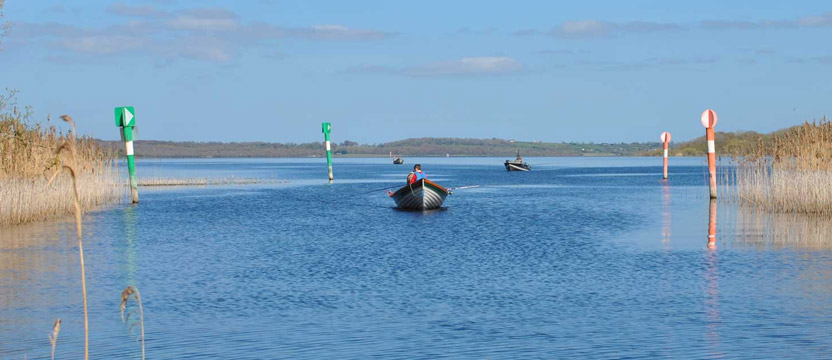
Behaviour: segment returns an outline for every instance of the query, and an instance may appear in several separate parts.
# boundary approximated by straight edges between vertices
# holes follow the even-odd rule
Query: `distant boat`
[[[440,208],[449,193],[447,189],[427,179],[423,179],[411,184],[406,185],[395,192],[389,195],[395,202],[399,209],[410,210],[432,210]]]
[[[527,163],[525,163],[520,155],[518,150],[516,159],[512,161],[513,160],[506,160],[504,165],[507,171],[531,171],[531,166]]]
[[[404,161],[401,157],[397,157],[393,160],[393,164],[403,164],[404,162]]]

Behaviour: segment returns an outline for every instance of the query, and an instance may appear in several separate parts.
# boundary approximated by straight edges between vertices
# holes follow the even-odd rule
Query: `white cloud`
[[[524,66],[511,57],[466,57],[458,60],[437,62],[417,66],[407,69],[407,73],[414,76],[433,76],[466,75],[501,75],[515,73],[524,70]]]
[[[386,38],[394,34],[385,32],[374,30],[352,28],[341,25],[315,25],[307,27],[282,27],[269,24],[257,23],[248,26],[242,29],[240,35],[249,39],[292,38],[311,40],[353,41],[361,41],[378,40]]]
[[[528,36],[537,35],[538,31],[534,29],[522,29],[524,30],[519,30],[512,33],[513,36],[519,36],[517,37]]]
[[[832,26],[832,12],[828,12],[819,16],[814,16],[799,18],[796,21],[797,25],[802,26],[811,27]]]
[[[141,48],[147,44],[147,40],[143,38],[133,36],[115,35],[95,35],[91,36],[85,36],[68,38],[60,41],[61,45],[68,49],[76,52],[92,54],[113,54],[125,52]]]
[[[228,42],[208,37],[190,37],[169,44],[163,51],[163,55],[173,59],[181,57],[199,60],[224,63],[233,60],[233,48]]]
[[[389,35],[389,34],[380,31],[357,29],[339,25],[316,25],[306,28],[299,28],[289,29],[289,35],[299,37],[313,39],[338,40],[368,40],[381,39]]]
[[[148,5],[136,6],[117,4],[108,9],[109,13],[129,18],[120,24],[101,28],[85,27],[60,23],[14,23],[10,39],[22,44],[38,44],[48,48],[64,50],[82,54],[115,55],[141,49],[141,54],[160,57],[167,63],[176,58],[185,58],[216,62],[227,62],[232,60],[235,54],[248,47],[260,45],[274,39],[289,39],[340,41],[366,41],[384,39],[394,34],[376,30],[354,28],[336,24],[301,27],[285,27],[262,23],[243,23],[234,12],[221,8],[200,8],[169,12]],[[59,57],[63,54],[57,53],[49,56]],[[131,16],[143,18],[130,20]]]
[[[167,22],[167,25],[174,29],[181,30],[206,31],[224,31],[233,30],[238,28],[237,15],[229,10],[218,8],[209,8],[205,9],[195,9],[183,11]]]
[[[770,20],[748,21],[720,20],[709,20],[700,22],[700,27],[707,29],[720,30],[746,30],[768,28],[801,28],[828,27],[832,26],[832,12],[828,12],[821,15],[803,17],[787,20]]]
[[[801,64],[813,62],[825,65],[832,65],[832,55],[826,55],[828,56],[805,57],[800,57],[792,58],[787,61],[790,63],[797,64]]]
[[[397,68],[385,66],[373,65],[363,65],[349,69],[350,72],[369,73],[379,73],[398,74],[410,76],[421,77],[462,76],[475,76],[504,75],[522,72],[526,69],[521,63],[511,57],[499,56],[492,57],[467,57],[456,60],[435,62],[404,68]]]
[[[164,17],[169,15],[167,11],[158,9],[150,5],[129,6],[123,3],[118,3],[108,8],[107,12],[115,15],[131,17],[149,17],[153,18],[158,17]]]
[[[361,64],[347,69],[347,72],[356,73],[377,73],[398,74],[402,74],[402,69],[398,68],[380,65]]]
[[[592,20],[586,20],[582,21],[568,21],[563,23],[554,30],[552,34],[568,37],[603,36],[608,34],[610,30],[610,24],[604,22]]]
[[[568,21],[561,24],[550,32],[551,35],[563,38],[581,38],[604,37],[610,36],[619,33],[642,33],[672,31],[677,31],[684,28],[676,24],[639,21],[621,23],[609,22],[594,20],[583,20],[581,21]]]
[[[66,7],[60,4],[53,4],[47,8],[43,11],[44,13],[59,14],[65,14],[67,11]]]
[[[580,60],[574,64],[586,67],[596,70],[613,71],[639,70],[646,69],[673,68],[679,69],[684,68],[692,68],[698,65],[711,64],[720,60],[718,58],[708,57],[685,58],[673,57],[653,57],[635,61],[624,62],[616,61],[607,61],[597,62],[585,60]]]
[[[584,38],[604,38],[629,33],[654,33],[685,30],[695,28],[697,24],[667,23],[645,21],[615,22],[590,19],[586,20],[565,21],[549,31],[549,35],[561,38],[579,39]],[[767,28],[805,28],[832,27],[832,11],[819,15],[802,17],[785,20],[760,20],[756,21],[736,20],[703,20],[698,23],[698,28],[716,30],[747,30]],[[534,29],[524,29],[512,33],[516,36],[523,36],[536,35],[542,33]]]

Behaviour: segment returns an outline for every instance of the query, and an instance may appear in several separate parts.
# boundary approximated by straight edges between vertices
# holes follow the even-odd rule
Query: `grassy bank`
[[[47,125],[35,124],[29,121],[30,109],[18,107],[14,100],[14,94],[0,98],[0,226],[47,220],[70,215],[74,207],[70,189],[73,185],[67,177],[59,176],[47,187],[48,180],[60,169],[61,159],[57,154],[58,149],[64,141],[74,141],[77,154],[76,167],[81,184],[79,196],[84,209],[90,209],[105,204],[120,201],[124,193],[124,188],[118,179],[114,152],[100,146],[92,138],[82,137],[73,140],[69,133],[63,133],[47,119]]]
[[[797,126],[771,135],[766,141],[758,141],[745,156],[734,158],[737,166],[734,176],[735,188],[734,196],[741,202],[773,212],[788,213],[803,213],[832,215],[832,123],[825,118],[822,120]]]

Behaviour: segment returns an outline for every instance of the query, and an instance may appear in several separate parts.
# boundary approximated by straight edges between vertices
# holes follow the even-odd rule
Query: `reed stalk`
[[[131,285],[125,288],[121,295],[121,301],[120,306],[122,322],[124,323],[128,323],[130,319],[130,315],[134,312],[128,312],[126,317],[125,315],[125,311],[128,300],[132,297],[138,306],[139,314],[139,324],[141,333],[140,338],[142,346],[142,359],[145,360],[145,335],[143,317],[143,308],[140,294],[137,288]],[[132,329],[133,325],[131,325],[128,330]]]
[[[69,115],[64,115],[60,118],[71,125],[72,131],[67,140],[63,142],[56,152],[60,161],[58,168],[46,184],[50,185],[60,172],[64,169],[68,170],[72,180],[73,190],[73,199],[76,230],[78,241],[82,286],[82,290],[84,314],[84,333],[85,337],[84,348],[84,359],[89,360],[89,328],[87,298],[86,284],[82,229],[82,210],[79,192],[77,170],[78,166],[77,161],[77,153],[75,143],[75,136],[76,130],[75,123]]]
[[[58,336],[60,332],[61,319],[59,317],[55,322],[53,326],[53,330],[49,337],[50,342],[51,346],[51,359],[54,360],[55,356],[56,343],[57,343]]]

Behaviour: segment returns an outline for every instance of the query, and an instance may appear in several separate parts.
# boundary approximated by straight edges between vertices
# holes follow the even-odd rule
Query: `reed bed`
[[[234,177],[218,178],[160,178],[143,178],[138,180],[138,185],[145,187],[187,186],[202,186],[225,185],[244,185],[267,184],[273,184],[286,183],[289,181],[270,178],[238,178]]]
[[[734,158],[736,165],[732,181],[735,186],[732,197],[741,203],[773,212],[784,213],[801,213],[827,215],[832,215],[832,122],[824,118],[819,121],[809,122],[774,134],[766,141],[759,141],[746,156]]]
[[[71,140],[74,145],[76,174],[79,180],[79,199],[83,209],[89,210],[101,205],[120,201],[125,193],[123,182],[119,181],[115,152],[100,146],[90,137],[77,137],[71,132],[63,133],[47,119],[46,125],[30,123],[31,109],[17,107],[14,92],[6,96],[0,96],[0,226],[42,221],[71,215],[73,211],[72,181],[66,177],[58,177],[47,187],[48,179],[60,166],[60,159],[56,151],[65,143]]]
[[[55,179],[48,187],[46,178],[27,179],[11,178],[0,180],[0,226],[12,225],[36,222],[69,216],[74,211],[72,187],[72,182],[63,177]],[[118,202],[126,196],[126,189],[113,173],[108,174],[86,174],[79,176],[79,199],[84,210]]]

